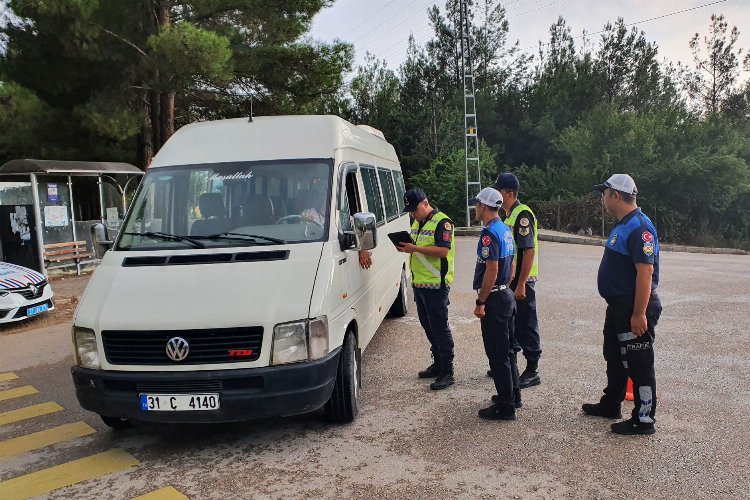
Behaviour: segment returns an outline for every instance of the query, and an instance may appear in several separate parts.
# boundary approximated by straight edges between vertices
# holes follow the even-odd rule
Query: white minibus
[[[75,363],[72,373],[79,402],[86,409],[99,414],[107,425],[118,429],[136,421],[175,422],[222,422],[305,413],[323,407],[332,421],[349,422],[358,414],[362,354],[386,315],[403,316],[407,311],[407,260],[386,237],[388,233],[409,230],[409,216],[403,212],[404,181],[395,150],[375,128],[354,125],[336,116],[280,116],[223,120],[186,125],[167,141],[146,172],[119,234],[90,280],[75,314],[73,332]],[[360,251],[371,251],[372,266],[367,270],[360,267]]]

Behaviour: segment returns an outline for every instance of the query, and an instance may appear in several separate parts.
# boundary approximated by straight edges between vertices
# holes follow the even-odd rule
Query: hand
[[[634,313],[631,318],[631,329],[633,334],[637,337],[639,337],[646,333],[648,326],[647,319],[645,314],[638,314]]]
[[[474,314],[477,317],[481,319],[485,317],[485,306],[483,305],[479,305],[475,307]]]
[[[398,251],[399,251],[407,253],[414,253],[418,247],[415,245],[411,243],[407,243],[401,242],[399,245]]]
[[[364,250],[359,250],[359,264],[362,269],[368,269],[372,266],[371,252]]]
[[[526,284],[524,283],[519,282],[516,287],[514,294],[516,300],[520,300],[522,301],[526,299]]]

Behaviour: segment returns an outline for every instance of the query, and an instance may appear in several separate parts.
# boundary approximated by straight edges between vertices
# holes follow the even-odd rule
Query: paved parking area
[[[451,320],[456,341],[457,385],[435,394],[415,373],[429,363],[429,351],[413,310],[407,318],[386,321],[364,355],[361,415],[351,426],[328,425],[319,414],[225,425],[142,425],[122,433],[113,433],[94,416],[78,408],[70,379],[69,323],[10,334],[0,333],[0,498],[132,498],[151,493],[151,498],[462,498],[750,498],[750,436],[746,429],[750,406],[750,334],[748,330],[750,303],[750,257],[663,253],[661,298],[665,309],[657,333],[658,432],[654,436],[627,438],[609,433],[609,422],[585,416],[580,411],[581,402],[597,400],[605,380],[600,344],[604,305],[596,292],[596,273],[602,248],[542,242],[538,295],[544,353],[541,367],[542,385],[523,391],[525,405],[515,422],[485,422],[475,416],[493,393],[476,318],[472,316],[474,296],[470,289],[475,239],[459,238],[457,280],[451,294]]]

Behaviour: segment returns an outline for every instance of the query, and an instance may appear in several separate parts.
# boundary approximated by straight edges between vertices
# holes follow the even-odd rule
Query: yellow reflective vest
[[[439,289],[444,285],[448,286],[452,283],[454,274],[454,261],[455,253],[454,234],[451,229],[451,247],[445,259],[428,256],[415,252],[410,255],[410,265],[412,276],[412,285],[417,288],[428,288]],[[435,231],[439,223],[446,219],[451,220],[443,212],[438,212],[420,228],[420,222],[415,220],[411,228],[411,235],[417,247],[435,246]],[[443,260],[447,261],[447,270],[443,277]]]

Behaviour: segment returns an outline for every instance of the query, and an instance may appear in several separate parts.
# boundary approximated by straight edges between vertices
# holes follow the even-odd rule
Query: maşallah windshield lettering
[[[249,179],[254,177],[254,172],[237,172],[230,175],[222,175],[215,172],[209,179],[213,181],[218,181],[218,180],[222,181],[242,179]]]

